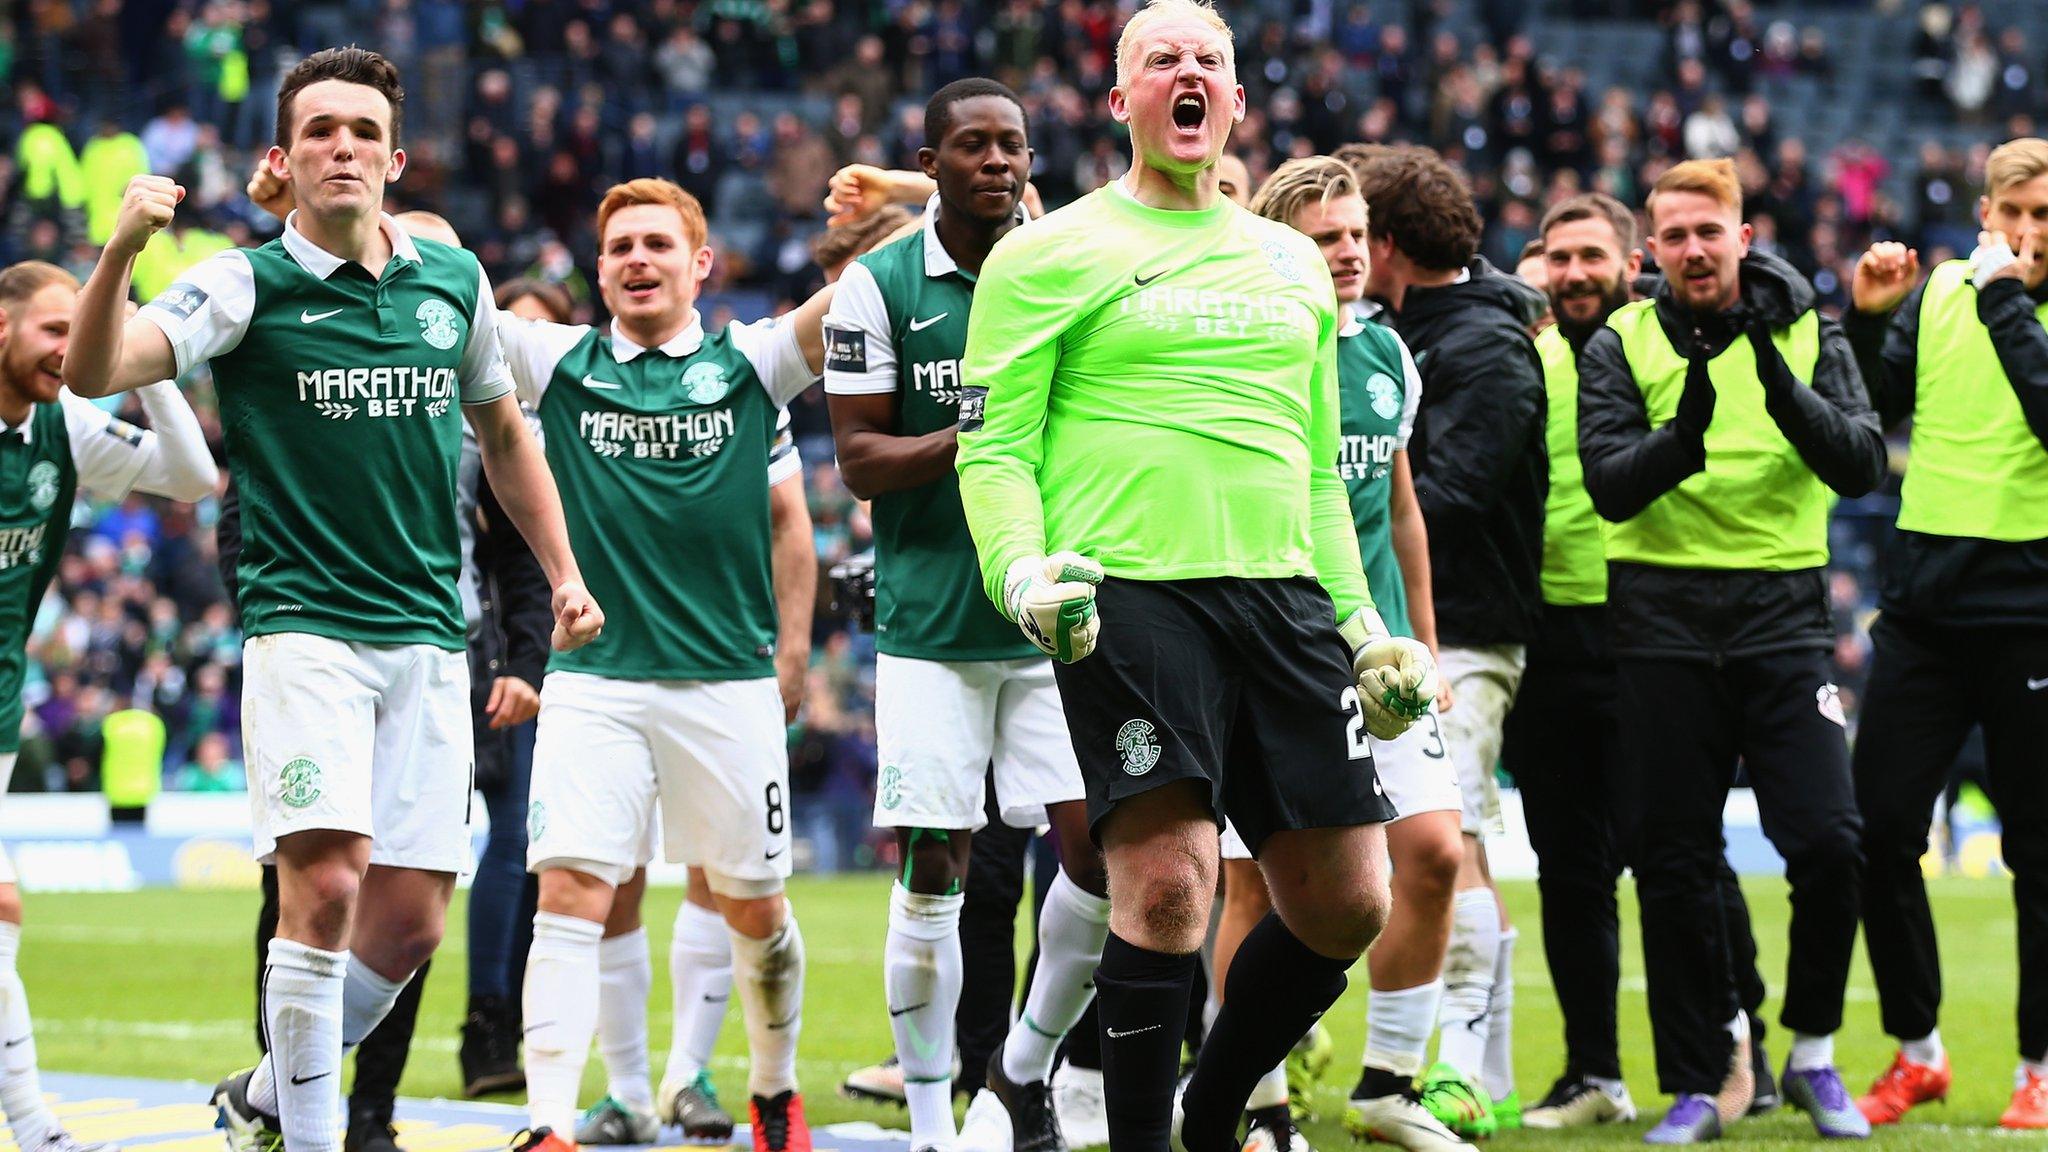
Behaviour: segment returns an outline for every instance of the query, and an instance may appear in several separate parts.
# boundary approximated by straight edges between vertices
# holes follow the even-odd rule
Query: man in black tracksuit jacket
[[[1874,488],[1885,472],[1885,447],[1845,335],[1815,313],[1812,287],[1783,260],[1749,250],[1732,163],[1681,163],[1660,179],[1650,198],[1652,248],[1667,278],[1655,299],[1622,306],[1580,354],[1580,452],[1589,496],[1609,522],[1609,628],[1619,673],[1623,746],[1633,765],[1618,802],[1619,827],[1637,882],[1660,1086],[1679,1099],[1651,1139],[1675,1144],[1715,1138],[1746,1100],[1713,1097],[1731,1072],[1746,1078],[1748,1037],[1731,979],[1728,934],[1718,896],[1723,806],[1739,760],[1747,770],[1768,836],[1785,860],[1792,901],[1790,960],[1782,1021],[1795,1035],[1782,1092],[1811,1112],[1823,1135],[1857,1137],[1869,1131],[1831,1064],[1856,926],[1862,851],[1841,707],[1829,674],[1834,635],[1825,588],[1829,491],[1854,497]]]
[[[1867,860],[1863,896],[1866,940],[1886,1032],[1901,1041],[1901,1052],[1860,1103],[1874,1125],[1894,1122],[1915,1104],[1945,1096],[1952,1074],[1936,1027],[1942,989],[1935,933],[1920,866],[1934,804],[1971,726],[1983,727],[1989,785],[2003,827],[2002,855],[2014,878],[2019,958],[2018,1014],[2020,1070],[2005,1128],[2038,1128],[2048,1123],[2048,847],[2048,517],[2048,274],[2035,251],[2042,247],[2037,215],[2048,203],[2048,140],[2019,138],[1990,153],[1980,213],[1989,239],[1971,258],[1939,265],[1917,289],[1918,261],[1899,244],[1878,244],[1859,263],[1854,281],[1855,310],[1844,319],[1879,414],[1888,428],[1914,420],[1895,538],[1885,568],[1865,712],[1854,760]]]
[[[1604,193],[1586,193],[1552,205],[1539,228],[1545,286],[1557,322],[1535,338],[1548,388],[1549,491],[1544,529],[1543,626],[1529,649],[1524,679],[1506,728],[1501,761],[1520,794],[1529,840],[1537,856],[1543,944],[1564,1025],[1566,1070],[1538,1105],[1523,1114],[1528,1128],[1563,1128],[1634,1120],[1636,1112],[1623,1078],[1616,1020],[1622,936],[1616,895],[1623,864],[1615,836],[1613,805],[1619,782],[1631,769],[1621,747],[1617,678],[1607,629],[1605,531],[1585,491],[1578,450],[1578,354],[1618,307],[1660,291],[1661,276],[1637,277],[1642,256],[1634,213]],[[1752,1034],[1753,1115],[1779,1103],[1759,1016],[1766,995],[1748,912],[1737,877],[1724,862],[1719,880],[1732,972]]]
[[[1435,1114],[1485,1113],[1476,1123],[1451,1123],[1460,1136],[1491,1134],[1492,1101],[1515,1090],[1505,1045],[1510,1027],[1512,940],[1486,862],[1483,838],[1503,832],[1494,777],[1505,721],[1519,686],[1527,646],[1537,635],[1543,608],[1539,582],[1547,477],[1545,379],[1528,330],[1547,305],[1541,293],[1475,255],[1481,229],[1468,187],[1442,159],[1426,149],[1402,148],[1370,152],[1353,165],[1369,209],[1369,293],[1387,307],[1383,317],[1411,349],[1423,386],[1407,454],[1427,531],[1441,676],[1455,703],[1443,716],[1444,737],[1460,780],[1465,851],[1457,883],[1439,1016],[1439,1064],[1452,1067],[1463,1081],[1447,1086],[1464,1108],[1440,1110],[1433,1099],[1447,1090],[1432,1077],[1422,1089]]]

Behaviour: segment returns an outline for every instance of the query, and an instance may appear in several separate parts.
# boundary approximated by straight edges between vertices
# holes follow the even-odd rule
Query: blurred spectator
[[[130,179],[150,171],[150,159],[140,138],[122,128],[119,121],[110,117],[100,123],[94,136],[85,146],[79,158],[86,199],[87,233],[90,243],[103,245],[111,235],[116,217]]]
[[[174,173],[191,158],[199,143],[199,126],[184,101],[177,99],[168,104],[163,111],[146,125],[140,136],[148,158],[150,171],[160,174]]]
[[[203,737],[194,752],[192,761],[177,777],[176,788],[192,792],[244,792],[247,786],[244,766],[238,761],[230,758],[226,738],[216,733]]]

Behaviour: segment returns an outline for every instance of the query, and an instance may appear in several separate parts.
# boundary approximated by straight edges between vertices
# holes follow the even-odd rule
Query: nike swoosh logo
[[[729,1001],[729,994],[715,996],[707,994],[702,997],[703,1002],[708,1003],[725,1003]]]
[[[764,859],[768,860],[772,860],[780,856],[787,849],[778,849],[774,851],[764,853]]]
[[[322,1079],[331,1074],[331,1072],[324,1072],[309,1076],[302,1077],[297,1075],[290,1076],[290,1082],[294,1085],[301,1085]]]
[[[2039,679],[2029,678],[2027,681],[2027,686],[2030,691],[2039,691],[2048,687],[2048,678],[2043,678]]]
[[[799,1021],[800,1017],[800,1012],[780,1021],[771,1021],[768,1025],[769,1030],[782,1030],[786,1029]]]
[[[618,390],[622,388],[621,384],[596,379],[586,374],[582,379],[582,383],[587,388],[605,390]]]
[[[12,1048],[29,1041],[33,1038],[32,1034],[4,1041],[4,1048]]]
[[[1147,285],[1165,274],[1167,270],[1161,270],[1149,276],[1134,275],[1135,284],[1139,287],[1143,287]]]
[[[313,324],[341,313],[345,309],[337,308],[326,312],[314,313],[309,310],[302,310],[300,318],[301,324]]]
[[[1112,1039],[1122,1039],[1162,1028],[1163,1024],[1155,1024],[1146,1027],[1120,1032],[1113,1028],[1106,1029],[1107,1035]]]
[[[898,1017],[910,1012],[913,1012],[929,1006],[930,1001],[899,1009],[891,1009],[889,1014],[893,1017]]]
[[[909,324],[909,331],[914,333],[921,331],[947,318],[950,313],[945,312],[923,320],[913,319]]]
[[[525,1026],[522,1035],[529,1035],[538,1030],[552,1026],[556,1022],[550,1021],[541,1022],[541,1023]]]

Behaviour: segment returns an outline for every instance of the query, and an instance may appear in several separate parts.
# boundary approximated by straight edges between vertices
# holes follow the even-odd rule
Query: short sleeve
[[[479,281],[477,303],[470,327],[470,336],[458,366],[458,380],[463,405],[487,404],[513,392],[514,387],[502,353],[498,314],[487,275],[479,263],[478,270]]]
[[[112,415],[64,388],[59,395],[79,487],[105,499],[117,499],[128,494],[157,452],[156,438],[149,432]]]
[[[849,265],[837,285],[824,322],[825,354],[825,389],[828,394],[867,395],[894,393],[899,387],[892,329],[884,297],[870,269],[857,261]]]
[[[246,255],[238,249],[215,254],[184,272],[175,282],[142,307],[138,314],[161,329],[173,347],[177,375],[183,377],[196,367],[237,347],[249,328],[255,302],[254,272]]]
[[[775,437],[771,445],[768,470],[768,480],[771,488],[789,479],[801,476],[802,462],[791,428],[791,422],[787,410],[783,409],[778,412]]]
[[[781,408],[816,382],[817,377],[806,362],[793,325],[778,318],[769,318],[750,324],[732,323],[727,331],[735,346],[750,363],[776,406]]]
[[[1403,374],[1404,403],[1396,434],[1395,450],[1406,450],[1413,431],[1423,388],[1418,368],[1405,342],[1390,328],[1386,330],[1399,352]]]
[[[499,312],[498,331],[502,354],[521,403],[537,412],[558,364],[590,333],[590,328],[519,318],[508,312]]]

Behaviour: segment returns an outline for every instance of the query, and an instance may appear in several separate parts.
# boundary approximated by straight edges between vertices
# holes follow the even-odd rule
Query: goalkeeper
[[[1389,903],[1382,824],[1393,816],[1374,771],[1366,733],[1390,739],[1423,713],[1437,688],[1427,649],[1389,636],[1369,598],[1339,465],[1338,299],[1316,243],[1283,224],[1255,217],[1220,196],[1215,165],[1245,105],[1224,21],[1195,0],[1152,0],[1122,31],[1110,112],[1131,129],[1134,159],[1128,176],[999,241],[983,268],[968,329],[958,459],[963,503],[990,598],[1058,663],[1056,675],[1086,789],[1089,820],[1110,872],[1111,930],[1097,977],[1109,1143],[1121,1152],[1166,1152],[1172,1142],[1193,1152],[1236,1152],[1237,1121],[1251,1089],[1345,988],[1345,973],[1384,925]],[[1181,1031],[1216,880],[1218,823],[1227,814],[1262,866],[1276,907],[1236,953],[1223,1008],[1185,1093],[1184,1119],[1170,1121]]]

